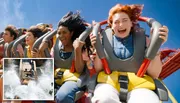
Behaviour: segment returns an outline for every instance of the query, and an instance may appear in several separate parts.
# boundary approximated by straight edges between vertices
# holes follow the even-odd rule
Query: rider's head
[[[43,35],[43,33],[41,29],[35,26],[33,26],[27,31],[26,36],[27,34],[26,39],[26,43],[27,45],[31,45],[32,46],[37,39],[41,36]]]
[[[57,30],[59,40],[61,41],[64,46],[67,45],[72,45],[72,43],[75,39],[79,37],[79,36],[86,28],[84,24],[84,20],[80,17],[80,13],[79,12],[75,13],[71,12],[68,12],[65,16],[64,15],[60,21],[59,20],[58,27],[58,32]]]
[[[76,38],[78,38],[82,32],[86,29],[86,27],[84,23],[85,23],[85,20],[82,19],[79,12],[75,13],[71,12],[68,12],[65,16],[64,15],[60,21],[59,21],[58,25],[58,29],[57,31],[58,37],[61,42],[63,46],[69,45],[73,45],[72,44]],[[82,50],[85,50],[86,47],[89,51],[90,44],[91,45],[89,37],[85,40],[86,45],[85,43],[85,46],[83,46]]]
[[[12,25],[8,25],[5,29],[5,30],[2,37],[3,37],[5,43],[9,43],[17,38],[17,34],[18,35],[16,27]]]
[[[132,28],[134,24],[136,24],[138,19],[141,14],[141,13],[143,6],[139,5],[124,5],[118,4],[116,5],[110,9],[109,14],[108,21],[109,25],[112,29],[114,31],[115,35],[121,38],[127,37],[130,33],[131,29]]]

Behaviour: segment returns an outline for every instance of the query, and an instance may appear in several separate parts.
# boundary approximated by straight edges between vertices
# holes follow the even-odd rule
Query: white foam
[[[28,85],[21,85],[20,79],[17,72],[15,71],[16,67],[18,67],[13,64],[10,64],[13,66],[10,66],[11,68],[8,67],[4,74],[4,85],[5,91],[4,89],[5,99],[14,100],[15,95],[16,96],[20,97],[21,100],[52,100],[54,99],[54,95],[49,94],[49,90],[50,92],[53,88],[52,84],[54,80],[53,79],[53,67],[52,63],[48,60],[41,68],[45,68],[46,69],[42,70],[42,73],[38,78],[37,82],[36,82],[32,80],[28,82]]]

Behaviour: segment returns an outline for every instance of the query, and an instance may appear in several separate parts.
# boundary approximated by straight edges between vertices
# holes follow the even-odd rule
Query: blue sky
[[[175,49],[180,48],[179,34],[178,29],[179,31],[179,21],[180,15],[179,10],[180,4],[180,0],[125,0],[1,0],[0,7],[0,31],[3,31],[4,27],[9,24],[12,24],[18,27],[23,27],[28,28],[32,25],[36,25],[38,23],[49,23],[53,24],[54,28],[56,28],[57,23],[63,15],[67,13],[69,10],[74,11],[78,10],[81,11],[81,14],[87,22],[91,23],[92,19],[93,20],[99,21],[107,19],[109,9],[113,6],[118,3],[125,4],[144,4],[144,7],[142,15],[145,16],[154,18],[160,22],[162,24],[168,26],[169,30],[169,36],[168,41],[161,47],[164,48],[171,48]],[[166,79],[164,81],[178,101],[180,101],[180,88],[180,83],[177,82],[180,80],[180,71],[177,71],[177,72],[170,76]],[[144,28],[146,29],[146,33],[149,34],[149,28],[145,23],[141,23]]]

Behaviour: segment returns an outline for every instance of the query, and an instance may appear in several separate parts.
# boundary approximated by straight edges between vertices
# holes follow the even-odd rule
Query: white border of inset
[[[2,78],[3,77],[3,95],[2,94],[3,98],[3,101],[54,101],[54,58],[3,58],[3,73],[1,77]],[[52,67],[53,73],[52,79],[53,81],[53,94],[52,99],[36,99],[38,100],[30,99],[26,100],[28,99],[5,99],[4,96],[4,79],[3,74],[4,76],[4,62],[5,64],[4,59],[45,59],[50,60],[51,59],[53,63],[52,66],[53,64],[53,69]]]

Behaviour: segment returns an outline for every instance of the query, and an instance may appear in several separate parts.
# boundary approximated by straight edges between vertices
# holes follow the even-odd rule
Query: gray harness
[[[111,69],[111,70],[115,71],[128,72],[132,72],[136,73],[138,70],[140,66],[141,65],[144,58],[146,46],[146,40],[145,33],[144,29],[140,28],[139,28],[136,30],[132,32],[133,38],[134,52],[132,56],[126,59],[123,59],[123,60],[119,58],[117,58],[113,52],[112,38],[113,36],[112,30],[110,28],[106,29],[106,30],[102,32],[103,38],[103,42],[104,50],[106,55],[107,61],[108,59],[108,64]]]
[[[60,58],[59,53],[60,47],[61,49],[62,43],[60,42],[61,41],[57,39],[54,47],[54,60],[55,68],[61,68],[70,69],[72,64],[72,61],[74,57],[74,53],[73,51],[71,55],[68,59],[64,59]]]

